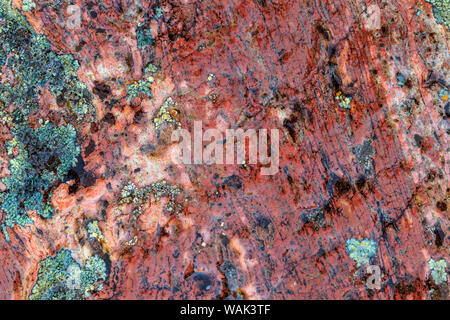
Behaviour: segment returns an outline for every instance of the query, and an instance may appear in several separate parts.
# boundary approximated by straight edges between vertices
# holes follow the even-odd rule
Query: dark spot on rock
[[[316,27],[317,30],[328,42],[331,38],[331,34],[329,30],[324,26],[321,24],[316,25]]]
[[[396,295],[401,299],[404,299],[412,294],[414,295],[419,293],[420,295],[420,288],[423,282],[419,279],[415,279],[411,276],[410,275],[406,275],[406,277],[395,284],[394,290]]]
[[[445,201],[439,201],[436,203],[436,207],[442,212],[446,212],[447,210],[447,205]]]
[[[207,274],[203,272],[199,272],[194,274],[193,279],[196,283],[199,290],[205,291],[210,290],[212,282],[211,279],[211,277]]]
[[[109,206],[109,202],[106,200],[104,199],[100,201],[101,204],[103,208],[107,208]]]
[[[226,185],[232,188],[241,189],[242,185],[242,181],[240,177],[236,175],[230,175],[232,176],[225,177],[223,180],[223,181],[222,185]]]
[[[93,139],[91,139],[88,145],[85,149],[85,157],[89,156],[95,149],[96,145]]]
[[[78,189],[80,184],[80,180],[78,175],[75,171],[71,169],[68,173],[66,179],[68,180],[66,181],[74,180],[74,181],[69,187],[69,194],[71,194],[76,193]]]
[[[141,110],[139,110],[135,113],[133,121],[136,123],[137,123],[141,122],[144,117],[145,114],[146,113]]]
[[[359,191],[362,191],[364,188],[367,182],[365,177],[364,176],[360,176],[356,182],[356,186]]]
[[[186,267],[183,277],[184,280],[191,276],[193,273],[194,275],[194,265],[192,262]]]
[[[415,142],[418,147],[420,148],[422,147],[422,143],[423,139],[419,134],[415,134],[414,137]]]
[[[93,93],[98,96],[101,100],[105,100],[111,93],[111,87],[103,82],[101,82],[95,81],[95,85],[93,89]]]
[[[81,51],[84,46],[85,44],[86,46],[86,43],[82,38],[75,48],[76,53],[77,52]]]
[[[111,125],[114,125],[115,123],[115,118],[113,114],[109,112],[110,113],[105,114],[104,118],[102,120],[107,123]]]
[[[450,118],[450,102],[447,102],[444,107],[445,112],[445,116],[446,118]]]
[[[441,247],[443,244],[445,238],[445,234],[442,229],[439,223],[438,223],[434,226],[435,244],[437,247]]]
[[[134,61],[133,57],[131,53],[127,53],[129,54],[125,57],[125,61],[129,70],[133,70],[134,66]]]
[[[225,247],[229,245],[230,241],[226,235],[222,234],[219,235],[221,236],[219,236],[222,243]]]
[[[93,174],[89,172],[84,169],[85,163],[80,153],[77,161],[77,165],[69,171],[63,182],[66,182],[70,180],[75,180],[75,183],[69,187],[69,193],[76,193],[79,187],[87,187],[91,186],[95,184],[96,179]]]
[[[287,167],[285,167],[285,170],[284,170],[289,184],[292,185],[294,184],[294,180],[287,169]]]
[[[81,185],[84,187],[89,187],[95,185],[96,179],[96,178],[92,173],[85,171],[85,175],[84,173],[80,178],[81,178]]]
[[[283,125],[287,130],[294,143],[296,142],[296,130],[297,132],[296,126],[297,126],[296,124],[298,121],[297,117],[293,116],[292,115],[289,119],[285,119],[283,122]]]
[[[263,229],[268,229],[271,223],[272,223],[270,219],[267,217],[262,215],[258,215],[256,218],[256,220],[257,226],[261,227]]]
[[[340,178],[334,185],[334,191],[336,195],[338,197],[350,191],[351,189],[351,185],[347,179],[343,178]]]
[[[93,122],[94,123],[91,123],[90,127],[90,131],[91,133],[95,133],[99,131],[99,128],[97,123]]]
[[[330,88],[334,94],[339,91],[341,91],[342,83],[342,79],[339,74],[337,69],[337,65],[335,63],[329,62],[328,66],[329,68],[329,80]],[[328,55],[335,56],[333,55],[335,54],[331,53]]]
[[[389,33],[389,28],[385,25],[384,24],[381,28],[381,36],[383,37],[387,37]]]

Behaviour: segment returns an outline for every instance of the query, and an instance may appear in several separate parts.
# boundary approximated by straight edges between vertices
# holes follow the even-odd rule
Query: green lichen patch
[[[161,7],[157,7],[156,6],[155,11],[154,19],[157,20],[163,17],[164,15],[164,13]]]
[[[76,165],[77,159],[80,154],[80,147],[76,145],[76,131],[72,125],[57,127],[47,122],[35,129],[25,126],[19,126],[13,129],[14,138],[6,143],[8,154],[11,158],[9,164],[10,175],[1,180],[7,188],[0,195],[1,202],[0,209],[5,212],[5,225],[11,227],[17,224],[22,225],[32,222],[26,210],[35,210],[41,217],[50,218],[53,212],[50,202],[51,196],[51,190],[55,183],[64,179],[70,169]]]
[[[26,12],[30,11],[36,8],[36,4],[32,1],[34,0],[23,0],[22,5],[22,10]]]
[[[94,238],[98,240],[103,240],[104,238],[104,237],[99,227],[98,222],[99,221],[91,221],[90,223],[89,221],[87,228],[88,234],[90,238]]]
[[[141,94],[147,95],[150,99],[153,95],[151,89],[151,85],[153,81],[152,77],[151,79],[146,79],[140,80],[128,85],[127,88],[127,100],[130,101],[134,98],[136,98]]]
[[[155,74],[159,71],[158,70],[157,66],[151,63],[150,62],[144,70],[144,74]]]
[[[145,46],[154,44],[153,43],[153,38],[151,34],[151,29],[146,27],[145,24],[140,24],[136,29],[136,40],[137,38],[138,49],[141,49]]]
[[[87,298],[95,291],[101,290],[102,286],[100,282],[106,279],[106,266],[105,261],[96,255],[89,258],[86,262],[83,268],[72,258],[71,251],[66,249],[62,249],[53,257],[48,257],[41,261],[36,282],[29,297],[32,300],[79,300]]]
[[[7,66],[14,73],[16,83],[3,82],[0,86],[0,100],[5,106],[12,105],[16,107],[16,112],[20,114],[12,118],[15,122],[20,121],[24,122],[31,111],[38,108],[37,95],[40,88],[48,85],[55,97],[58,104],[66,108],[76,115],[79,120],[89,113],[93,113],[92,98],[85,85],[78,80],[76,72],[79,67],[78,61],[71,55],[59,55],[53,52],[47,39],[42,35],[36,33],[22,14],[12,6],[9,0],[0,0],[0,19],[4,21],[0,27],[0,45],[5,54],[0,53],[0,57],[8,54]]]
[[[364,239],[360,241],[354,238],[346,240],[346,248],[347,252],[352,260],[354,260],[357,264],[357,268],[364,264],[368,264],[371,257],[375,255],[377,251],[376,244],[375,240],[369,239]]]
[[[437,23],[450,27],[450,0],[426,0],[426,2],[430,3],[434,6],[432,8],[434,17]]]
[[[431,271],[431,277],[435,283],[436,284],[438,285],[447,281],[447,274],[446,267],[447,269],[447,264],[445,259],[442,259],[438,261],[433,260],[435,259],[430,259],[428,262],[429,267]]]

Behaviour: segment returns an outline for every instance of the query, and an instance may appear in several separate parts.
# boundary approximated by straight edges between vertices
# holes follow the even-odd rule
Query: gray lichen
[[[373,167],[373,157],[375,154],[373,147],[373,140],[370,138],[368,138],[364,140],[363,144],[357,146],[353,148],[352,147],[352,152],[357,160],[359,164],[364,171],[365,174],[369,175],[372,173]]]
[[[169,213],[177,213],[181,211],[181,205],[175,203],[175,198],[180,194],[182,190],[175,184],[171,184],[164,180],[160,180],[142,188],[138,188],[134,183],[130,182],[124,186],[121,192],[119,202],[122,204],[130,204],[141,205],[147,201],[152,195],[156,202],[157,201],[164,197],[168,197],[169,199],[166,208]]]
[[[442,259],[438,261],[433,260],[435,259],[430,259],[428,262],[429,267],[431,272],[431,277],[436,284],[438,285],[447,281],[447,274],[446,267],[447,269],[447,264],[445,259]]]

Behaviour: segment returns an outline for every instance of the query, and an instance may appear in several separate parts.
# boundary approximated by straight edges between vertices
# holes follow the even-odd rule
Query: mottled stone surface
[[[449,225],[448,198],[449,37],[447,0],[362,1],[282,0],[225,1],[61,0],[38,1],[0,0],[0,176],[1,180],[0,297],[4,299],[53,298],[112,299],[448,299]],[[177,147],[169,138],[176,127],[193,131],[194,121],[202,121],[205,128],[276,128],[280,130],[280,161],[277,175],[261,176],[260,165],[183,165],[173,163],[171,155]],[[368,264],[381,268],[380,288],[371,289],[366,284]],[[66,128],[75,128],[77,153],[69,134],[56,134]],[[68,147],[73,151],[61,156],[60,150]],[[51,132],[45,135],[36,134],[46,128]]]

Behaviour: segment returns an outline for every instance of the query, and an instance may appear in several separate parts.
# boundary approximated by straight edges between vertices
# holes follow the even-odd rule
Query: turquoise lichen
[[[151,34],[151,29],[145,27],[145,24],[140,24],[136,29],[136,36],[138,47],[138,49],[142,49],[144,46],[153,44],[153,38]]]
[[[97,281],[106,279],[106,265],[103,259],[102,259],[96,255],[88,259],[83,270],[81,274],[81,284],[82,290],[81,290],[84,294],[84,296],[89,297],[94,289],[94,285]]]
[[[0,44],[0,68],[4,66],[6,62],[6,54],[2,46]]]
[[[10,237],[6,227],[5,224],[2,224],[0,227],[5,237],[5,239],[8,243],[10,241]]]
[[[398,86],[402,87],[405,86],[406,82],[407,82],[406,78],[400,73],[398,73],[397,76],[397,82]]]
[[[432,8],[434,17],[437,23],[450,27],[450,0],[426,0],[426,2],[431,3],[433,7]]]
[[[5,213],[5,225],[11,227],[17,224],[22,225],[32,222],[26,210],[35,210],[41,217],[50,218],[53,210],[50,204],[52,186],[59,180],[64,179],[70,169],[76,165],[77,159],[80,154],[80,147],[76,145],[76,131],[72,125],[57,127],[46,121],[40,127],[33,129],[26,126],[18,126],[12,130],[14,138],[6,143],[8,154],[11,158],[9,164],[10,175],[1,180],[7,188],[0,195],[2,201],[0,207]],[[43,199],[46,192],[48,194],[47,199]]]
[[[375,240],[369,239],[364,239],[360,241],[354,238],[346,240],[346,249],[351,259],[352,259],[357,263],[358,268],[363,264],[368,264],[371,257],[375,255],[377,251],[376,244]]]
[[[106,265],[103,259],[97,256],[93,256],[88,259],[83,268],[72,258],[71,251],[66,249],[62,249],[53,257],[48,257],[41,261],[36,282],[29,297],[32,300],[81,300],[89,297],[93,291],[99,291],[102,287],[98,282],[106,279]]]
[[[155,12],[154,19],[157,20],[163,17],[163,11],[161,7],[157,7],[155,10]]]
[[[446,267],[447,269],[447,264],[445,259],[442,259],[438,261],[433,260],[435,259],[430,259],[428,262],[429,267],[431,271],[431,277],[436,284],[438,285],[447,281],[447,274]]]
[[[6,82],[0,84],[0,105],[9,106],[15,106],[17,114],[13,121],[25,121],[30,111],[38,108],[37,95],[40,87],[48,86],[54,94],[59,105],[66,107],[81,119],[89,112],[93,112],[92,98],[85,85],[78,80],[76,72],[80,66],[72,55],[59,55],[53,52],[47,39],[42,35],[36,33],[22,14],[12,6],[9,0],[0,0],[0,17],[4,22],[0,27],[0,45],[5,54],[0,52],[0,56],[9,55],[7,66],[13,71],[17,83],[13,84]],[[5,58],[0,58],[0,62]]]
[[[22,5],[22,10],[26,12],[29,11],[30,11],[36,8],[36,4],[31,0],[23,0]]]

